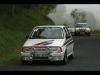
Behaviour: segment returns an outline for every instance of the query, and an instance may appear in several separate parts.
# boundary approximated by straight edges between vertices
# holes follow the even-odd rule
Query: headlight
[[[88,28],[85,30],[89,32],[92,30]]]
[[[28,47],[23,47],[22,50],[22,52],[30,51],[30,48]]]
[[[81,30],[78,29],[75,30],[76,32]]]
[[[58,53],[62,52],[62,51],[61,47],[50,47],[52,48],[48,48],[52,51],[50,52],[54,52]]]

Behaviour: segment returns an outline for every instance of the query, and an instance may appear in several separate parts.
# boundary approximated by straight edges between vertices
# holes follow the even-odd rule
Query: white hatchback
[[[82,34],[89,36],[91,35],[91,29],[88,25],[87,27],[88,23],[77,23],[75,27],[75,35]]]
[[[36,60],[40,60],[39,61],[43,60],[58,61],[62,63],[62,64],[66,64],[68,60],[68,58],[69,56],[73,58],[74,57],[74,53],[73,49],[74,45],[73,39],[69,31],[68,32],[68,28],[65,26],[54,26],[50,25],[52,26],[40,26],[34,27],[32,31],[27,37],[27,39],[22,48],[21,53],[21,62],[24,63]]]

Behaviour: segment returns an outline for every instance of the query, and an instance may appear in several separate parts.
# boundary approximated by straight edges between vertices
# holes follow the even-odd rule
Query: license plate
[[[46,57],[47,56],[47,52],[46,51],[42,51],[42,53],[40,50],[39,52],[35,52],[35,56],[38,57]]]
[[[80,34],[84,34],[84,32],[80,32]]]
[[[47,57],[47,54],[35,54],[35,57]]]
[[[44,49],[36,49],[38,50],[34,50],[34,56],[37,57],[47,57],[49,52],[48,50]]]

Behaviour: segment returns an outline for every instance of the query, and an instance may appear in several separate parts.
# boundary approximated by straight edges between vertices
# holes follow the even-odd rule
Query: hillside
[[[20,53],[21,47],[25,41],[26,40],[25,36],[29,33],[30,33],[33,27],[39,25],[54,24],[54,23],[50,18],[46,16],[50,11],[52,9],[53,9],[57,6],[56,5],[54,6],[55,5],[43,5],[45,6],[38,4],[38,6],[34,4],[35,5],[33,5],[29,7],[26,4],[26,7],[22,8],[21,9],[22,5],[21,5],[19,10],[18,6],[20,5],[17,5],[16,10],[14,4],[13,6],[11,5],[1,5],[0,8],[0,12],[1,10],[0,15],[0,66],[3,65],[7,64],[13,61],[15,61],[19,59],[20,59]],[[11,14],[10,15],[8,10],[11,9],[8,7],[13,7],[12,12],[11,10]],[[53,6],[54,7],[53,8],[51,7]],[[16,11],[16,12],[14,11],[15,9]]]

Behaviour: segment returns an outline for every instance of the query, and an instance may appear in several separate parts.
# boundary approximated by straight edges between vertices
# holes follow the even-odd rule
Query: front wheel
[[[87,37],[88,36],[92,35],[90,33],[86,33]]]
[[[21,64],[31,64],[33,62],[31,61],[23,60],[22,57],[20,60]]]
[[[61,64],[66,65],[64,64],[68,64],[68,61],[67,52],[65,52],[64,57],[64,58],[61,62]]]
[[[21,60],[21,64],[27,64],[27,61],[23,60]]]
[[[68,57],[71,59],[73,59],[75,57],[74,52]]]

